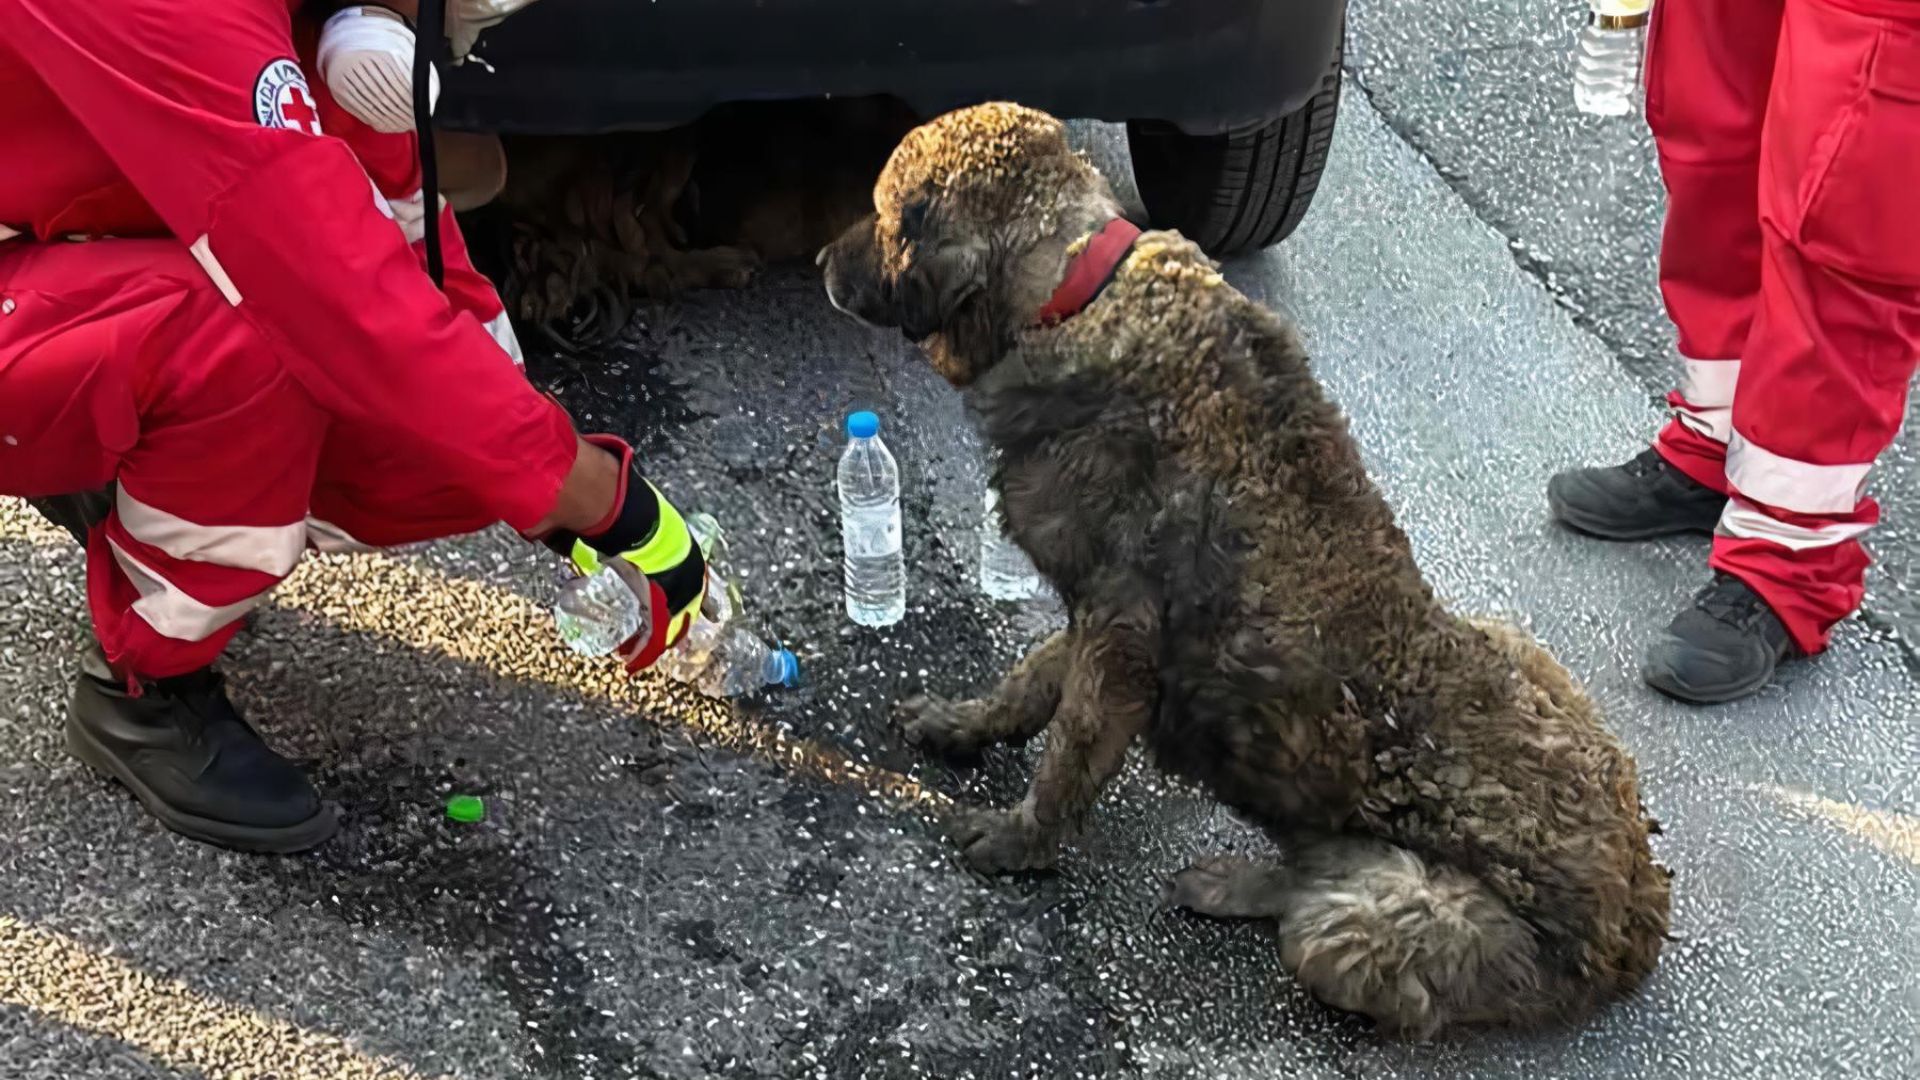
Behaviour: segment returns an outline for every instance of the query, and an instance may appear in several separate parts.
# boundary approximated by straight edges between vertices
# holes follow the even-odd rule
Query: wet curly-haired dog
[[[1229,286],[1202,252],[1174,232],[1132,233],[1102,177],[1070,148],[1056,119],[999,103],[951,114],[914,130],[895,151],[875,190],[875,211],[820,254],[833,304],[874,325],[900,327],[968,397],[985,438],[1001,452],[996,477],[1011,534],[1068,603],[1071,627],[1033,652],[989,698],[955,704],[921,698],[902,707],[909,738],[946,753],[1048,732],[1035,780],[1019,807],[967,816],[959,829],[967,860],[989,873],[1046,868],[1141,734],[1162,767],[1198,782],[1270,833],[1286,853],[1278,862],[1203,858],[1176,876],[1169,899],[1202,914],[1278,919],[1284,965],[1326,1003],[1374,1017],[1383,1029],[1419,1037],[1458,1023],[1535,1024],[1572,1017],[1635,988],[1654,966],[1669,922],[1669,873],[1652,859],[1634,763],[1570,675],[1522,631],[1458,618],[1438,604],[1291,327]]]

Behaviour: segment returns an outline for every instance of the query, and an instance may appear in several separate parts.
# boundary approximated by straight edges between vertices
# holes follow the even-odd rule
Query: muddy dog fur
[[[1054,327],[1034,323],[1084,239],[1121,213],[1106,183],[1045,114],[1002,103],[954,113],[914,130],[895,151],[874,192],[874,212],[820,254],[833,304],[874,325],[899,327],[966,396],[985,439],[1001,453],[995,477],[1010,533],[1069,605],[1070,627],[1038,648],[987,698],[957,703],[921,698],[901,707],[908,739],[947,754],[1047,733],[1034,782],[1018,807],[966,814],[956,828],[967,861],[986,873],[1048,868],[1141,735],[1161,767],[1198,783],[1270,834],[1285,854],[1273,862],[1204,857],[1174,877],[1170,902],[1207,915],[1277,919],[1284,966],[1327,1004],[1373,1017],[1384,1031],[1421,1038],[1453,1024],[1535,1025],[1575,1017],[1634,989],[1654,967],[1669,923],[1669,873],[1653,859],[1633,761],[1571,676],[1521,630],[1455,617],[1436,600],[1290,325],[1230,287],[1203,252],[1174,232],[1146,232],[1092,304]]]
[[[509,311],[522,326],[544,328],[556,342],[590,348],[621,331],[638,300],[668,298],[690,290],[742,287],[765,265],[808,258],[869,209],[871,188],[892,147],[919,119],[901,103],[889,98],[731,104],[717,108],[690,125],[666,130],[583,136],[511,136],[504,139],[505,181],[489,207],[468,217],[485,270],[500,282]]]

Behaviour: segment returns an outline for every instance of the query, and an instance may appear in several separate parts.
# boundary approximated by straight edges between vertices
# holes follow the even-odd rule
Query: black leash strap
[[[437,161],[431,126],[432,103],[431,88],[432,65],[445,48],[444,15],[445,0],[424,0],[419,9],[413,69],[413,109],[421,169],[427,267],[430,278],[438,288],[444,288],[444,260],[441,245],[439,220],[440,214]]]

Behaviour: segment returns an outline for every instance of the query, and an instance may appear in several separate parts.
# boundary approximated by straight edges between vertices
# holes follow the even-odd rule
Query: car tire
[[[1146,213],[1156,227],[1177,230],[1217,258],[1254,252],[1285,240],[1305,217],[1328,159],[1341,90],[1342,47],[1336,53],[1313,97],[1291,114],[1216,135],[1190,135],[1165,122],[1135,120],[1127,125],[1133,172]]]

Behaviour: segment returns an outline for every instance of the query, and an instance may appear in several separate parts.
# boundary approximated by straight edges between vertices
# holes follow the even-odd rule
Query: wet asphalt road
[[[1058,620],[1055,612],[985,603],[968,585],[981,467],[959,401],[895,341],[831,316],[810,273],[781,271],[742,293],[703,295],[646,316],[631,345],[594,366],[548,365],[542,376],[593,426],[649,437],[650,469],[679,499],[727,522],[750,602],[809,668],[809,686],[736,713],[563,656],[540,617],[551,571],[499,533],[398,556],[319,560],[303,568],[236,648],[229,667],[239,698],[348,810],[343,835],[311,858],[270,860],[221,854],[165,835],[62,754],[57,721],[82,627],[77,553],[11,503],[0,510],[0,914],[0,1077],[823,1077],[1902,1077],[1920,1074],[1920,682],[1893,605],[1843,627],[1833,654],[1748,704],[1687,711],[1638,686],[1632,658],[1701,576],[1704,542],[1595,546],[1549,527],[1538,492],[1555,467],[1631,453],[1655,424],[1663,370],[1647,260],[1657,213],[1634,128],[1572,122],[1545,4],[1356,4],[1351,91],[1318,207],[1294,242],[1230,271],[1237,284],[1296,318],[1436,586],[1462,609],[1524,621],[1587,681],[1636,755],[1676,878],[1675,940],[1643,995],[1574,1031],[1393,1046],[1311,1003],[1280,972],[1266,932],[1158,912],[1160,881],[1196,853],[1257,843],[1220,811],[1135,764],[1052,877],[984,883],[957,867],[936,824],[950,803],[1011,799],[1023,786],[1031,753],[1000,750],[975,770],[924,762],[890,733],[886,705],[904,692],[982,687]],[[879,406],[906,472],[911,614],[894,632],[853,631],[838,614],[831,474],[843,411]],[[1909,554],[1896,504],[1875,597],[1898,597]],[[1554,193],[1605,188],[1609,221],[1568,221]],[[439,810],[455,790],[488,798],[484,825],[453,826]],[[1088,140],[1111,163],[1111,132]]]

